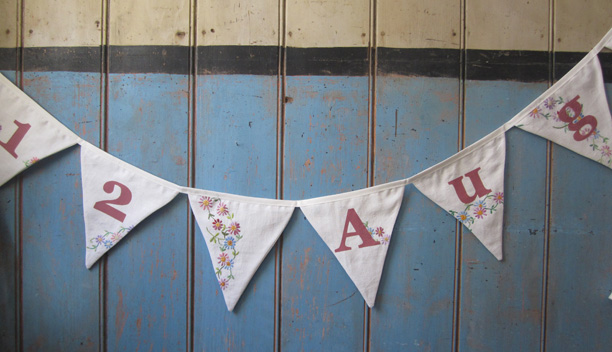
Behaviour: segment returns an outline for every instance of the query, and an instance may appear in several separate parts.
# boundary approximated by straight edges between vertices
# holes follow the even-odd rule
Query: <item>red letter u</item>
[[[469,172],[464,175],[469,178],[476,192],[472,196],[468,195],[462,181],[463,175],[447,183],[453,186],[457,195],[462,202],[466,204],[473,202],[477,197],[481,197],[491,192],[491,190],[486,188],[483,183],[478,173],[480,167],[476,168],[476,169]]]

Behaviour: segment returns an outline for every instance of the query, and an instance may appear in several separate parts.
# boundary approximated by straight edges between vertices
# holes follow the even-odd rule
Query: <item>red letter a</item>
[[[379,245],[380,243],[372,238],[370,234],[357,214],[352,208],[347,211],[347,215],[344,228],[343,235],[340,247],[335,250],[335,252],[339,252],[344,251],[352,249],[345,244],[347,238],[353,236],[358,235],[362,239],[362,244],[357,247],[361,248],[371,246]],[[349,222],[355,230],[355,232],[347,233]]]
[[[481,168],[477,168],[469,172],[464,175],[470,179],[475,190],[475,194],[471,196],[468,195],[462,181],[463,175],[447,183],[453,186],[460,200],[465,204],[473,202],[477,197],[481,197],[491,192],[491,190],[486,188],[483,183],[479,176],[478,172]]]

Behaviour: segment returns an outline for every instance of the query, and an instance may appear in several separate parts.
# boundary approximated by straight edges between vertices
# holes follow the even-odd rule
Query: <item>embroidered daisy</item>
[[[471,218],[466,211],[462,211],[456,215],[457,220],[461,221],[462,223],[466,223],[470,221]]]
[[[477,207],[474,212],[475,217],[479,219],[483,219],[487,214],[486,215],[486,210],[485,208]]]
[[[504,199],[504,193],[502,192],[498,192],[494,194],[494,198],[493,198],[497,205],[498,204],[503,203]]]
[[[234,235],[238,235],[239,234],[241,230],[240,229],[240,224],[236,222],[232,222],[228,227],[228,232]]]
[[[555,108],[556,104],[556,102],[554,98],[550,97],[544,101],[544,106],[549,110],[551,110]]]
[[[217,211],[218,215],[223,216],[230,214],[228,208],[224,203],[220,202],[217,208]]]
[[[123,237],[120,232],[116,232],[118,233],[113,233],[111,236],[111,241],[116,242],[117,242]]]
[[[483,199],[477,201],[473,204],[478,208],[485,208],[486,206],[485,200]]]
[[[603,145],[601,148],[601,152],[602,156],[611,157],[612,155],[612,149],[607,145]]]
[[[229,236],[225,239],[224,246],[227,249],[234,249],[236,242],[234,238],[235,237]]]
[[[538,107],[537,107],[533,109],[529,114],[532,118],[536,118],[540,117],[540,111]]]
[[[381,227],[376,228],[376,232],[375,230],[377,236],[382,237],[385,233],[383,228]]]
[[[227,253],[221,253],[218,258],[218,264],[220,264],[222,268],[228,265],[230,260],[229,261],[229,257]]]
[[[102,244],[105,240],[105,236],[101,235],[99,235],[95,237],[94,241],[98,244]]]
[[[213,205],[213,200],[209,197],[205,196],[201,196],[198,202],[201,208],[202,206],[203,210],[209,210],[211,209]]]
[[[229,285],[229,281],[225,278],[223,278],[219,280],[219,284],[222,290],[225,290]]]
[[[387,245],[390,241],[390,236],[388,235],[384,235],[382,239],[381,238],[381,242],[383,245]]]
[[[223,228],[223,224],[221,219],[215,219],[212,224],[213,228],[218,231],[222,229]]]
[[[106,248],[106,249],[110,249],[113,245],[113,242],[109,240],[105,240],[107,241],[103,241],[105,242],[103,243]]]

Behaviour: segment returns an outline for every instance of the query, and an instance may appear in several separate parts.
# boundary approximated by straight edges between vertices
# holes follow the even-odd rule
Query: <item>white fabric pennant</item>
[[[253,276],[268,253],[274,245],[288,223],[295,208],[295,202],[269,199],[246,197],[214,192],[193,189],[187,191],[192,211],[202,233],[208,249],[214,270],[228,310],[232,311]]]
[[[579,154],[612,168],[612,121],[606,97],[600,63],[596,55],[591,54],[557,83],[520,113],[513,120],[516,126],[524,130],[538,135],[554,142]]]
[[[58,121],[0,73],[0,166],[0,186],[31,165],[44,158],[78,143],[80,138]]]
[[[452,215],[471,231],[479,240],[498,260],[502,260],[502,242],[503,220],[505,148],[505,131],[500,129],[467,148],[450,158],[414,177],[412,181],[419,191]]]
[[[81,165],[86,246],[86,265],[88,269],[105,253],[123,238],[140,222],[172,200],[179,192],[179,187],[169,182],[148,173],[122,161],[85,142],[81,142]]]
[[[395,223],[402,201],[406,181],[402,180],[383,185],[357,191],[331,196],[307,200],[300,202],[300,208],[312,226],[334,254],[360,292],[369,307],[374,306],[388,248]]]

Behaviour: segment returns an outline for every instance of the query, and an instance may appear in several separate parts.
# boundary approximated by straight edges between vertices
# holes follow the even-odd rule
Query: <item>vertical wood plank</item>
[[[190,2],[186,0],[181,2],[139,1],[127,2],[113,1],[109,4],[110,60],[107,145],[110,153],[157,176],[180,185],[187,185],[188,167],[187,154],[189,134],[189,50],[186,46],[189,42],[189,20]],[[189,212],[186,197],[179,195],[176,199],[141,223],[107,255],[106,287],[107,345],[110,350],[187,350],[189,334],[187,329],[188,227]]]
[[[45,349],[51,346],[62,350],[89,351],[99,347],[99,300],[98,269],[88,270],[84,268],[84,244],[79,159],[79,148],[73,148],[43,160],[23,174],[22,213],[23,221],[22,236],[22,302],[23,350]],[[68,32],[85,27],[95,27],[95,23],[87,23],[77,12],[85,13],[91,18],[100,18],[99,8],[89,6],[92,2],[71,1],[64,3],[75,11],[68,14],[48,11],[47,7],[41,4],[24,3],[24,29],[28,34],[24,39],[24,90],[60,121],[88,141],[98,144],[100,105],[100,74],[96,72],[59,72],[55,64],[61,56],[64,69],[79,71],[81,63],[64,53],[50,52],[43,56],[37,55],[36,47],[42,42],[59,46],[59,41],[38,38],[59,27]],[[98,34],[63,40],[63,45],[85,45],[95,42]],[[51,72],[35,72],[44,67]]]
[[[609,250],[612,246],[609,232],[612,222],[609,215],[610,203],[608,191],[612,189],[611,170],[555,144],[553,148],[551,199],[548,298],[547,307],[548,321],[545,339],[547,350],[581,351],[586,350],[605,350],[609,348],[612,334],[609,322],[612,318],[608,297],[612,291],[612,277],[610,269]],[[578,11],[578,4],[573,4],[568,1],[558,1],[555,10],[555,56],[564,51],[588,51],[595,45],[610,27],[609,14],[612,9],[610,2],[596,1],[591,7]],[[612,99],[612,84],[606,82],[608,104]],[[609,74],[609,56],[605,56],[604,73]],[[583,56],[577,54],[570,67]]]
[[[512,129],[506,135],[506,165],[504,195],[503,261],[497,261],[471,233],[463,227],[460,295],[459,348],[473,350],[536,350],[540,349],[544,247],[544,232],[546,220],[546,143],[543,139]],[[465,91],[465,146],[470,145],[507,121],[546,89],[545,80],[531,76],[526,68],[536,65],[540,68],[539,76],[547,77],[547,56],[516,54],[510,62],[505,62],[503,51],[498,55],[493,50],[485,60],[476,49],[524,51],[529,50],[547,51],[548,45],[548,1],[541,0],[509,5],[500,0],[495,2],[471,1],[467,4],[466,23],[466,37],[467,55]],[[531,82],[527,83],[502,81],[494,77]],[[530,34],[521,37],[512,34],[525,31]],[[491,6],[501,10],[491,12]]]
[[[16,194],[18,187],[18,177],[4,184],[0,189],[0,269],[0,313],[0,345],[7,351],[16,351],[18,347],[17,335],[18,313],[18,292],[17,281],[19,273],[17,263],[19,245],[17,217],[18,205]],[[18,2],[14,0],[0,2],[0,62],[0,73],[15,83],[17,63],[17,57],[18,9]]]

